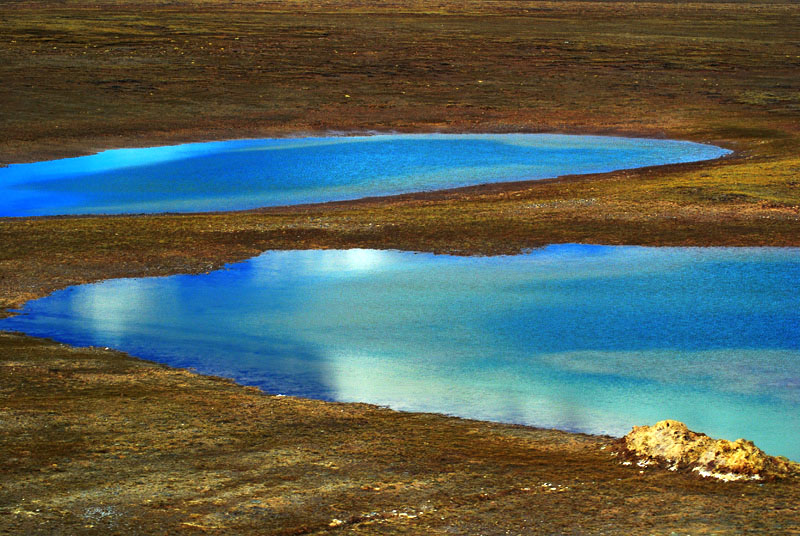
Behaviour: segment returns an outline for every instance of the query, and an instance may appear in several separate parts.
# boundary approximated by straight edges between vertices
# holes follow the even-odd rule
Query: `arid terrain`
[[[554,132],[652,136],[714,143],[736,151],[729,157],[710,162],[319,205],[233,213],[102,217],[0,218],[0,308],[10,308],[68,285],[108,278],[204,272],[268,249],[366,247],[469,254],[511,253],[556,242],[665,245],[800,245],[800,6],[795,2],[505,2],[499,1],[367,2],[70,1],[0,3],[0,164],[75,156],[109,148],[233,138],[367,131]],[[380,408],[273,397],[228,382],[156,365],[101,348],[80,349],[13,334],[0,334],[0,534],[298,534],[332,532],[410,534],[800,534],[800,486],[795,480],[721,484],[687,474],[622,465],[611,454],[611,439],[391,411]]]

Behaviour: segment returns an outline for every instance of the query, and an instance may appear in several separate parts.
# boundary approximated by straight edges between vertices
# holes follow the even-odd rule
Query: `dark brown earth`
[[[621,465],[611,453],[610,439],[457,419],[437,415],[400,413],[378,407],[275,397],[216,378],[203,377],[96,348],[71,348],[53,342],[0,334],[0,353],[3,433],[0,444],[3,454],[0,529],[12,534],[195,534],[316,534],[332,531],[367,534],[742,534],[790,534],[800,530],[797,481],[778,481],[762,484],[718,483],[683,474]]]
[[[365,130],[607,133],[688,139],[734,148],[736,156],[713,162],[324,205],[222,214],[0,219],[0,307],[11,307],[71,284],[108,278],[202,272],[271,248],[379,247],[467,254],[512,253],[553,242],[668,245],[800,245],[800,6],[793,2],[454,2],[369,4],[356,2],[130,2],[5,2],[0,5],[0,163],[10,163],[83,154],[104,148],[244,137]],[[24,336],[0,334],[0,534],[138,533],[296,534],[332,531],[425,534],[800,534],[800,487],[796,481],[719,484],[688,475],[621,465],[604,449],[607,439],[424,415],[404,414],[373,407],[270,397],[226,381],[169,369],[102,349],[77,349]]]

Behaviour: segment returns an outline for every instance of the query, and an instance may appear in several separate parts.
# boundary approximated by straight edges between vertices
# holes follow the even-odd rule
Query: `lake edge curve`
[[[798,248],[772,247],[740,248],[723,248],[692,247],[688,248],[672,248],[673,249],[692,249],[696,250],[717,249],[734,249],[740,251],[751,249],[763,251],[772,250],[777,251]],[[498,255],[500,256],[478,257],[485,259],[490,263],[494,259],[502,259],[502,257],[510,257],[508,258],[520,257],[520,255]],[[630,250],[643,249],[655,249],[666,250],[671,248],[652,248],[636,246],[625,246],[625,248]],[[388,253],[412,254],[414,253],[400,250],[388,250]],[[240,262],[225,266],[225,269],[235,268],[235,265],[240,265],[249,261]],[[488,422],[497,422],[514,423],[514,421],[498,420],[489,419]],[[566,430],[563,428],[545,426],[543,427],[549,429]],[[443,255],[429,254],[435,257],[451,257],[451,255]],[[445,412],[446,415],[458,415],[458,414]],[[534,427],[540,428],[543,426],[533,424]],[[277,251],[276,253],[289,253],[285,251]],[[459,259],[464,258],[461,256],[457,256],[453,258]],[[164,276],[155,278],[159,279],[171,276]],[[467,416],[467,420],[476,418]],[[584,433],[595,434],[595,432],[582,432]],[[486,420],[479,416],[478,420]],[[570,244],[564,244],[561,246],[570,246]],[[417,413],[420,410],[410,410]],[[522,424],[528,427],[532,424]],[[146,356],[144,360],[150,360]],[[309,253],[315,250],[308,250]],[[144,278],[148,280],[153,278]],[[569,428],[565,429],[569,432]],[[264,253],[270,253],[269,251]],[[248,260],[256,258],[254,257]]]
[[[545,181],[555,181],[568,178],[638,170],[644,170],[677,165],[703,165],[736,155],[732,150],[712,144],[681,140],[617,136],[526,133],[513,134],[475,133],[454,134],[446,133],[410,133],[394,134],[372,133],[368,135],[352,135],[332,137],[270,138],[250,138],[221,141],[183,143],[171,145],[103,150],[86,156],[73,157],[22,164],[13,164],[0,170],[0,185],[5,178],[11,194],[22,187],[22,197],[16,200],[12,194],[10,203],[21,203],[32,208],[21,208],[2,217],[93,216],[117,216],[147,214],[213,214],[231,212],[246,212],[296,206],[317,205],[331,203],[351,203],[368,199],[372,200],[404,196],[423,196],[452,191],[498,187]],[[236,151],[253,151],[260,144],[341,144],[350,145],[356,143],[376,145],[383,142],[395,140],[399,143],[409,141],[430,141],[459,143],[480,142],[506,144],[510,147],[516,146],[515,139],[542,143],[544,148],[558,140],[557,146],[568,150],[570,144],[580,142],[589,144],[626,145],[632,148],[652,146],[654,151],[669,147],[684,147],[688,150],[700,152],[669,156],[646,152],[642,152],[643,158],[651,160],[614,164],[587,164],[601,167],[581,168],[582,164],[572,170],[568,166],[560,171],[534,172],[541,174],[534,176],[523,176],[531,172],[513,171],[507,176],[504,171],[495,176],[479,170],[473,171],[463,168],[469,174],[476,173],[475,178],[446,179],[447,182],[426,182],[426,172],[407,170],[412,176],[422,180],[418,183],[379,189],[360,189],[349,194],[336,193],[336,189],[317,194],[310,193],[295,197],[278,192],[272,202],[263,197],[256,201],[251,194],[231,199],[226,206],[213,205],[221,194],[215,194],[203,201],[198,198],[179,200],[175,198],[176,187],[171,185],[167,191],[156,193],[156,197],[149,201],[144,198],[127,205],[112,205],[121,201],[98,201],[95,209],[81,209],[65,205],[61,212],[50,212],[40,206],[59,196],[67,198],[84,195],[93,188],[73,183],[82,176],[98,176],[118,170],[125,173],[127,168],[135,172],[171,162],[170,155],[175,152],[182,159],[200,158],[198,154],[218,149],[229,147]],[[56,191],[42,190],[42,195],[50,196],[35,202],[26,198],[34,194],[25,189],[26,183],[35,188],[50,188],[49,184],[55,184]],[[67,165],[65,179],[47,179],[53,172],[46,169],[57,165]],[[151,152],[154,160],[143,163],[135,158],[145,152]],[[79,164],[85,165],[93,161],[94,170],[88,175],[85,169],[78,170],[75,166]],[[131,181],[128,187],[138,191],[142,187],[135,177],[124,180]],[[109,167],[102,160],[121,161],[122,167]],[[26,174],[40,173],[36,179],[24,178]],[[150,177],[150,186],[144,185],[144,189],[152,188],[156,177]],[[199,181],[192,175],[192,181],[198,184],[206,184],[207,180]],[[235,166],[226,170],[225,177],[238,168]],[[564,162],[572,158],[561,157],[554,160]],[[84,175],[75,175],[76,179],[69,178],[77,172]],[[166,202],[165,195],[169,198],[168,205],[162,204]],[[142,171],[148,176],[153,171]],[[15,174],[24,177],[14,179]],[[111,199],[115,199],[118,194],[114,193]],[[654,161],[665,158],[669,161]],[[215,185],[217,189],[226,187]],[[237,149],[241,145],[245,149]]]

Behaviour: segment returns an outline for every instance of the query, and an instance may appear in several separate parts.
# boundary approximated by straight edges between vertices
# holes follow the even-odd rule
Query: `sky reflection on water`
[[[0,216],[28,216],[69,214],[185,212],[228,210],[349,199],[505,181],[529,180],[571,174],[592,173],[637,167],[712,159],[730,153],[722,148],[683,141],[537,134],[482,134],[460,135],[432,134],[401,134],[348,137],[240,140],[148,148],[111,150],[83,157],[0,167]]]
[[[800,277],[800,250],[788,248],[659,248],[559,245],[512,257],[467,258],[372,250],[270,252],[208,275],[120,280],[70,288],[26,305],[23,315],[0,321],[0,329],[17,330],[74,344],[112,346],[138,356],[234,378],[272,392],[336,400],[369,402],[406,410],[426,411],[596,433],[625,434],[632,426],[672,417],[712,436],[751,439],[768,452],[800,459],[800,299],[795,286]]]

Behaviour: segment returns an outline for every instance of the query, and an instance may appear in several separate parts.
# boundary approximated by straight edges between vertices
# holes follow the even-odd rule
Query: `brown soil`
[[[705,481],[691,475],[622,465],[611,453],[611,439],[421,414],[400,413],[371,406],[274,397],[216,378],[202,377],[98,348],[72,348],[48,341],[0,333],[2,407],[0,529],[12,534],[193,534],[315,534],[328,532],[402,534],[682,534],[789,534],[800,529],[800,488],[795,481],[777,481],[762,485]]]
[[[713,162],[322,205],[219,214],[0,219],[0,307],[15,306],[67,285],[106,278],[206,271],[270,248],[379,247],[468,254],[512,253],[552,242],[670,245],[800,245],[800,6],[792,2],[489,2],[387,3],[378,8],[359,2],[128,2],[7,2],[0,6],[0,163],[75,155],[111,147],[342,130],[592,132],[679,138],[717,143],[736,150],[736,156]],[[620,465],[603,447],[605,439],[426,415],[403,414],[372,407],[270,397],[222,380],[196,376],[98,349],[77,349],[17,335],[0,335],[0,458],[0,534],[209,533],[297,534],[333,531],[428,534],[627,534],[712,533],[795,534],[800,532],[800,488],[794,480],[755,484],[705,482],[691,475]]]

